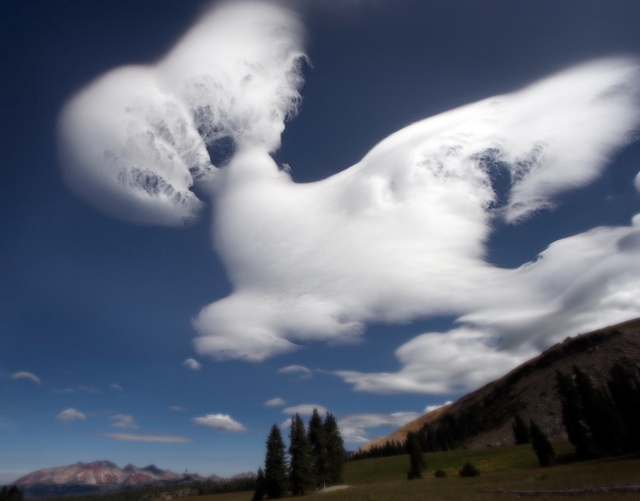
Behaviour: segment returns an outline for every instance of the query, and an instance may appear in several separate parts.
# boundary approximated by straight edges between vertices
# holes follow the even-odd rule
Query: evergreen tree
[[[573,379],[567,375],[557,371],[556,374],[556,379],[559,399],[561,403],[563,423],[567,432],[569,441],[575,446],[577,456],[582,459],[586,459],[593,456],[593,446],[591,434],[585,420],[579,394]]]
[[[317,487],[320,489],[326,487],[327,483],[328,460],[327,455],[326,441],[323,422],[316,409],[314,409],[309,423],[308,434],[309,441],[311,445],[313,460],[313,472],[316,482]]]
[[[343,479],[343,475],[345,456],[344,442],[340,434],[339,428],[336,420],[332,413],[327,412],[324,423],[324,428],[327,462],[328,467],[327,472],[327,481],[328,485],[337,485],[342,483]]]
[[[579,394],[585,421],[591,433],[594,447],[598,453],[619,454],[623,449],[623,437],[621,433],[623,426],[609,398],[596,388],[590,377],[574,365],[574,371],[577,390]]]
[[[533,421],[530,421],[530,431],[531,443],[540,465],[544,467],[550,466],[552,460],[555,455],[552,445],[545,434],[542,431]]]
[[[280,430],[275,423],[271,429],[267,442],[267,447],[265,460],[264,483],[264,491],[269,498],[279,498],[283,496],[287,493],[287,464],[285,454],[285,447]]]
[[[625,449],[629,451],[640,449],[640,429],[637,424],[640,423],[640,367],[637,362],[629,359],[624,359],[613,366],[610,372],[610,380],[608,384],[612,399],[618,415],[622,423],[624,433],[627,445]]]
[[[530,430],[520,415],[516,413],[512,427],[513,432],[516,445],[517,444],[526,444],[531,442]]]
[[[297,413],[291,420],[289,453],[290,457],[289,468],[289,482],[291,491],[293,495],[304,495],[314,484],[311,449],[310,443],[305,431],[305,426],[301,417]]]
[[[262,468],[258,468],[258,473],[255,484],[255,489],[252,501],[257,501],[262,500],[266,493],[265,488],[265,477]]]
[[[417,433],[413,432],[410,432],[407,437],[407,450],[410,456],[410,467],[406,477],[410,480],[418,478],[422,478],[422,470],[426,465],[423,457],[419,439]]]

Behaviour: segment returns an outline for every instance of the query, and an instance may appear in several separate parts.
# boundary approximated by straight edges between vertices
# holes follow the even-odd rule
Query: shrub
[[[476,466],[472,463],[469,461],[467,461],[459,472],[460,476],[465,477],[471,477],[478,476],[480,473]]]
[[[435,471],[434,475],[438,478],[442,478],[447,477],[447,472],[441,469],[439,469]]]

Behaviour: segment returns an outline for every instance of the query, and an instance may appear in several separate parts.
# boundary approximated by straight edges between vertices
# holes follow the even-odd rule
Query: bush
[[[441,469],[439,469],[435,471],[434,475],[438,478],[442,478],[447,477],[447,472]]]
[[[474,464],[469,461],[467,461],[459,472],[460,476],[465,477],[472,477],[477,476],[481,473],[479,471]]]

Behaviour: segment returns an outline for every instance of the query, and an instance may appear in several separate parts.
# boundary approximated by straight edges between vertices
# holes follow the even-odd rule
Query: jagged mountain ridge
[[[361,447],[357,452],[366,452],[375,447],[383,447],[388,443],[405,443],[408,432],[419,432],[426,424],[433,431],[453,420],[472,423],[478,431],[464,440],[458,447],[473,448],[514,444],[512,425],[515,413],[519,413],[526,421],[534,420],[551,440],[566,439],[566,432],[562,423],[561,407],[556,390],[556,370],[570,374],[574,365],[590,376],[598,386],[604,387],[609,377],[609,371],[618,361],[627,360],[640,365],[640,318],[639,318],[566,339],[514,369],[505,375],[452,403],[428,413],[401,427],[390,435],[378,438]],[[479,420],[487,423],[479,426]]]
[[[207,477],[186,471],[180,474],[167,470],[163,470],[153,465],[139,468],[131,464],[121,468],[109,461],[95,461],[88,463],[79,462],[72,465],[42,469],[28,474],[13,482],[30,498],[108,492],[143,487],[169,485],[178,483],[210,480],[217,481],[225,480],[215,474]],[[255,477],[255,473],[241,473],[231,478],[246,478],[250,475]]]

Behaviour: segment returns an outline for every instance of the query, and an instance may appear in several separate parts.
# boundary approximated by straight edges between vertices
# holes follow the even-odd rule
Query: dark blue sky
[[[339,370],[373,373],[401,371],[403,364],[393,351],[423,332],[447,332],[458,313],[416,315],[401,322],[368,322],[361,344],[324,343],[320,338],[303,340],[301,349],[252,363],[235,360],[217,361],[195,351],[192,341],[196,334],[192,321],[203,307],[232,293],[232,285],[211,244],[211,209],[206,207],[198,224],[185,229],[128,224],[96,210],[67,188],[59,171],[55,128],[63,105],[81,88],[115,66],[156,63],[207,8],[210,2],[66,0],[53,1],[0,1],[0,157],[2,161],[0,188],[0,398],[0,484],[39,468],[107,458],[123,466],[130,463],[226,475],[259,467],[266,433],[273,422],[283,423],[289,416],[282,409],[310,403],[328,408],[347,424],[357,421],[370,439],[393,430],[402,420],[396,412],[421,413],[426,407],[459,397],[455,392],[355,391],[348,381],[329,372]],[[306,27],[307,65],[299,115],[287,124],[275,162],[290,164],[292,179],[300,184],[322,180],[359,162],[379,141],[413,122],[485,98],[515,90],[574,64],[609,56],[640,57],[640,3],[633,0],[450,1],[336,2],[294,2]],[[513,269],[533,259],[552,242],[602,225],[627,226],[640,207],[634,180],[640,167],[640,150],[637,142],[617,151],[602,174],[591,184],[557,195],[558,209],[542,212],[518,225],[495,221],[485,249],[488,263]],[[242,433],[224,432],[224,427],[201,427],[192,419],[207,415],[227,416],[247,429]],[[139,441],[112,436],[115,432],[186,439],[176,443]],[[388,416],[386,428],[367,427],[369,414]],[[118,415],[132,416],[138,428],[114,427]],[[59,413],[73,408],[84,417],[65,422]],[[193,371],[182,364],[188,358],[197,359],[202,368]],[[264,402],[277,396],[287,405],[265,407]],[[310,372],[278,372],[289,366],[302,366]]]

